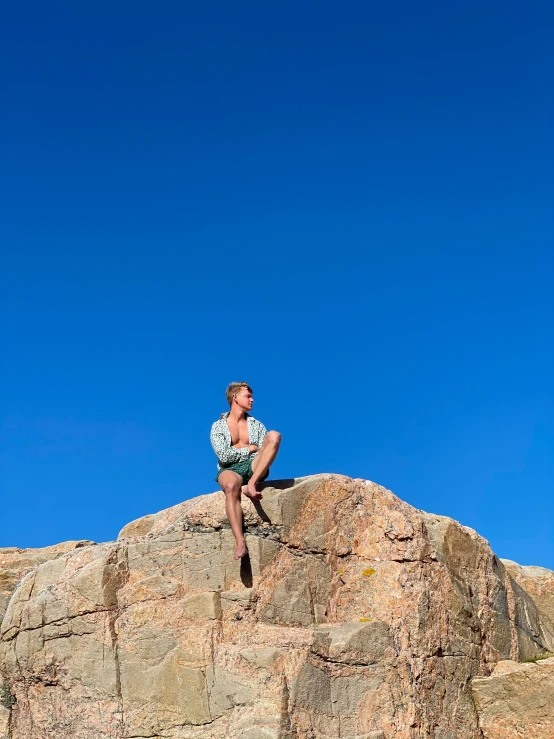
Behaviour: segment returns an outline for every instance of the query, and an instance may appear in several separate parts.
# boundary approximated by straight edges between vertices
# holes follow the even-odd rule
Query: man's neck
[[[238,422],[244,419],[247,415],[246,411],[242,410],[238,406],[230,408],[229,417],[234,421]]]

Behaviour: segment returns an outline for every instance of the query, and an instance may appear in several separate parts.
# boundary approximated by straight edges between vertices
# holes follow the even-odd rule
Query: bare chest
[[[248,446],[249,440],[248,424],[246,418],[238,422],[231,421],[227,418],[227,423],[231,437],[231,446]]]

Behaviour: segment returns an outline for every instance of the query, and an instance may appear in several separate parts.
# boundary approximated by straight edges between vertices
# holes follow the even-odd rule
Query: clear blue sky
[[[375,480],[418,508],[451,516],[486,536],[499,556],[554,568],[553,278],[552,7],[549,2],[475,2],[462,3],[277,2],[151,3],[14,2],[3,9],[0,50],[3,78],[1,116],[2,494],[0,545],[40,546],[68,539],[111,540],[127,521],[214,489],[215,459],[208,438],[211,424],[226,407],[224,388],[230,380],[249,380],[255,391],[254,415],[284,435],[274,478],[329,471]]]

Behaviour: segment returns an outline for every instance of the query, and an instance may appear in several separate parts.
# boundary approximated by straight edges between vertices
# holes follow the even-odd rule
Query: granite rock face
[[[81,547],[94,544],[90,541],[70,541],[42,548],[24,549],[13,547],[0,548],[0,623],[1,623],[10,599],[20,580],[29,572],[40,565],[50,560],[59,558],[68,552]],[[10,736],[10,710],[14,700],[9,690],[8,684],[4,682],[0,674],[0,739]],[[0,660],[0,673],[2,665]]]
[[[475,678],[472,684],[475,703],[479,711],[480,723],[485,739],[554,739],[554,657],[532,663],[523,664],[510,661],[503,661],[498,664],[490,677]]]
[[[234,541],[225,517],[223,493],[202,496],[126,525],[117,542],[80,547],[27,573],[10,600],[1,628],[0,663],[4,677],[5,708],[0,716],[0,737],[14,739],[129,739],[137,737],[190,739],[473,739],[483,736],[471,691],[472,679],[489,675],[499,661],[535,658],[554,648],[554,632],[526,591],[511,576],[480,535],[450,519],[417,511],[377,484],[334,474],[268,483],[261,503],[243,502],[250,558],[233,561]]]
[[[542,567],[534,566],[522,566],[510,560],[503,559],[502,562],[515,581],[530,594],[536,605],[544,620],[548,622],[552,630],[554,630],[554,571]]]
[[[0,548],[0,623],[4,615],[10,598],[18,583],[24,575],[41,564],[50,560],[59,558],[68,552],[81,547],[94,544],[90,541],[69,541],[47,547],[34,549],[23,549],[14,547]]]

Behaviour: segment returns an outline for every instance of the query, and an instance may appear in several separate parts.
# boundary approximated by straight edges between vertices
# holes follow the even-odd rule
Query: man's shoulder
[[[229,414],[227,411],[226,413],[222,413],[217,420],[213,422],[212,427],[212,429],[226,422],[226,419]]]

